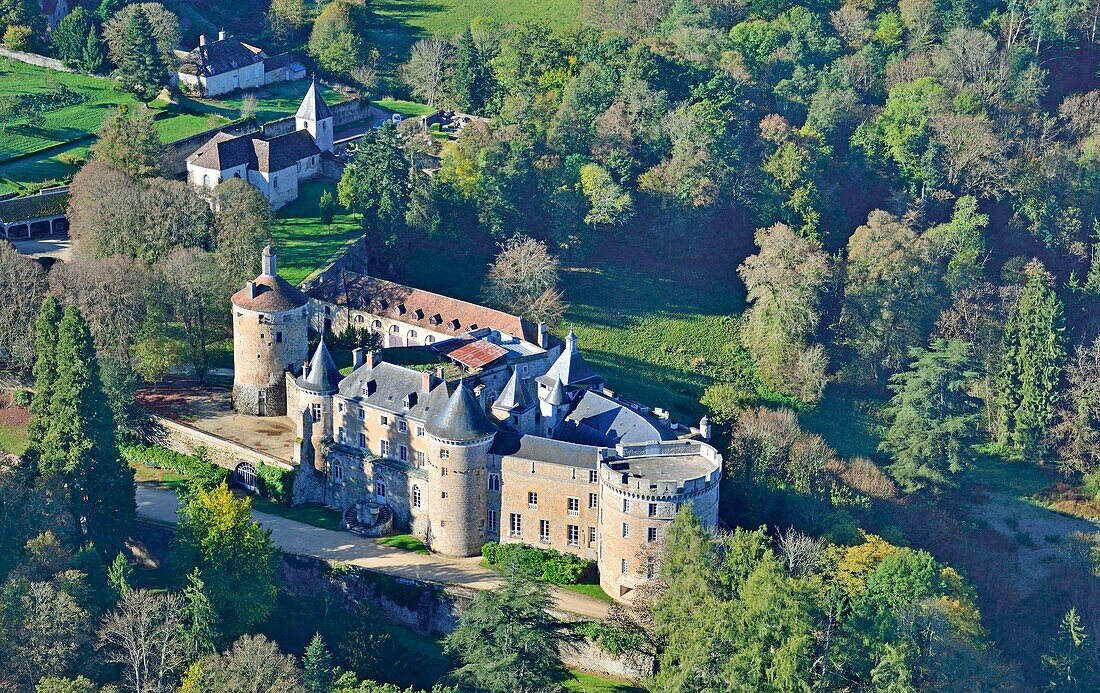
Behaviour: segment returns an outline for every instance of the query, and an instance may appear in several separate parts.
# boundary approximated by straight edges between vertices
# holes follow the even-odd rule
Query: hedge
[[[206,489],[214,488],[226,481],[228,474],[226,470],[205,459],[205,451],[200,448],[195,455],[185,455],[166,448],[138,443],[126,443],[119,446],[122,457],[127,463],[138,463],[152,468],[167,469],[187,477],[193,486]]]
[[[258,484],[257,485],[259,493],[277,503],[289,506],[292,500],[294,479],[294,471],[269,465],[259,464],[256,472]]]
[[[576,584],[590,562],[572,554],[539,548],[525,544],[501,544],[494,542],[488,542],[482,546],[482,554],[488,564],[494,566],[515,562],[516,567],[524,572],[530,572],[545,581],[558,585]]]

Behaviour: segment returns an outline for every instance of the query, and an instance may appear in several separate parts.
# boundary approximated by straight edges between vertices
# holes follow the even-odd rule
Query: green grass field
[[[162,485],[171,489],[177,490],[186,486],[188,477],[170,470],[150,467],[139,463],[131,463],[130,466],[134,469],[136,483],[150,483]]]
[[[563,589],[604,601],[611,602],[612,599],[598,584],[586,583],[560,586]]]
[[[29,445],[29,441],[25,427],[5,424],[0,424],[0,450],[18,456],[23,455]]]
[[[335,192],[334,185],[315,182],[309,182],[300,186],[298,199],[278,211],[273,233],[279,258],[279,274],[291,284],[298,284],[315,271],[323,267],[347,246],[363,234],[359,219],[349,214],[337,214],[331,227],[327,227],[319,220],[318,203],[321,195],[326,189]]]
[[[570,670],[571,678],[563,683],[564,690],[573,693],[639,693],[643,690],[627,683],[601,677],[577,670]]]
[[[333,509],[316,506],[308,506],[288,507],[259,496],[250,496],[252,501],[252,508],[257,512],[274,515],[305,524],[328,530],[339,530],[341,518],[339,512]]]
[[[475,18],[490,17],[503,23],[529,21],[541,21],[557,28],[567,28],[576,24],[581,4],[579,0],[382,0],[373,6],[377,13],[407,26],[413,31],[446,36],[452,36],[462,31]]]
[[[406,117],[416,117],[431,114],[437,110],[433,108],[416,102],[385,98],[374,101],[374,105],[386,110],[400,114]]]
[[[418,537],[408,534],[402,534],[386,537],[378,542],[383,545],[418,554],[425,555],[430,555],[430,552],[422,541]]]

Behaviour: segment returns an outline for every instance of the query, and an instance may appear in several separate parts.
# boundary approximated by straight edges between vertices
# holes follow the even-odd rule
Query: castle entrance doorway
[[[257,407],[257,415],[261,417],[267,416],[266,408],[267,408],[267,392],[262,390],[258,392]]]
[[[259,491],[256,482],[256,470],[254,466],[247,462],[243,462],[238,465],[234,471],[234,480],[237,485],[246,489],[254,493]]]

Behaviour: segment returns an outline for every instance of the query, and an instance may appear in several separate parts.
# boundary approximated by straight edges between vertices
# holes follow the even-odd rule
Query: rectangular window
[[[647,541],[651,543],[656,542],[657,538],[657,527],[650,527],[647,531]]]
[[[368,447],[366,434],[362,432],[359,432],[357,437],[358,441],[358,447],[362,449],[366,449]]]
[[[383,427],[388,427],[389,423],[389,417],[385,415],[381,415],[380,418],[380,425],[385,426]]]
[[[628,522],[622,522],[622,537],[625,538],[629,537],[630,530]]]
[[[449,449],[444,448],[440,448],[440,459],[449,459]]]
[[[651,557],[647,557],[646,564],[646,576],[648,580],[654,578],[656,570],[655,567],[655,560]]]
[[[276,343],[282,343],[282,333],[281,331],[277,331],[276,336]]]
[[[390,452],[390,442],[384,439],[380,441],[380,455],[384,457],[389,456]]]
[[[366,418],[366,411],[364,408],[360,407],[358,411],[359,413],[359,418],[363,420],[367,419]]]
[[[498,529],[498,516],[497,511],[493,510],[490,510],[487,512],[488,530],[496,532]]]
[[[588,479],[589,483],[596,483],[597,479],[597,470],[590,470],[588,473]]]
[[[418,425],[416,428],[416,433],[415,433],[417,437],[424,437],[425,433],[425,428],[422,426]]]
[[[579,527],[576,525],[567,525],[567,542],[569,546],[579,546]]]
[[[493,491],[500,491],[501,487],[501,478],[499,474],[493,473],[488,473],[488,490]]]
[[[621,560],[621,573],[626,574],[627,572],[627,559],[623,558]]]
[[[567,499],[568,514],[571,516],[575,516],[579,515],[580,505],[579,498],[571,497]]]
[[[522,519],[520,514],[516,513],[510,513],[510,523],[509,530],[510,536],[517,537],[522,537]]]
[[[622,501],[622,512],[626,513],[630,511],[631,503],[629,499],[624,498]]]
[[[319,422],[321,419],[322,411],[320,403],[315,402],[310,405],[311,407],[311,415],[313,422]]]
[[[528,492],[528,502],[529,508],[536,509],[538,505],[538,496],[536,492]]]
[[[399,459],[403,462],[407,462],[408,458],[408,448],[404,445],[399,445]]]
[[[550,524],[548,520],[540,520],[539,525],[539,541],[543,543],[550,543]]]
[[[598,493],[588,493],[588,506],[591,510],[591,508],[596,508],[598,503]]]
[[[406,433],[408,429],[407,424],[405,420],[398,420],[398,430],[402,433]]]
[[[446,467],[441,467],[440,470],[441,472],[441,476],[447,476],[448,474],[448,468]]]
[[[648,503],[648,517],[656,517],[658,512],[658,507],[657,503]]]
[[[589,540],[590,544],[595,544],[597,537],[596,527],[589,527],[588,532]]]
[[[416,451],[416,464],[418,468],[424,467],[425,462],[425,453],[422,451]]]
[[[446,491],[442,491],[441,494],[441,499],[447,499],[448,497],[448,492]]]

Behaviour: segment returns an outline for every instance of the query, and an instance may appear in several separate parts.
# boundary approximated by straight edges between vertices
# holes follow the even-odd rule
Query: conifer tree
[[[106,57],[102,42],[95,26],[91,26],[88,33],[81,56],[81,63],[84,70],[91,74],[100,74],[103,70]]]
[[[54,296],[50,295],[43,300],[35,326],[35,361],[32,372],[35,384],[35,393],[30,405],[31,419],[28,426],[28,435],[30,445],[25,457],[32,471],[37,471],[37,461],[40,456],[42,442],[50,425],[49,409],[57,374],[57,347],[58,329],[61,318],[60,304]]]
[[[1048,690],[1057,691],[1081,691],[1096,690],[1096,686],[1100,684],[1100,676],[1087,659],[1090,646],[1089,637],[1082,623],[1081,618],[1074,606],[1064,616],[1049,650],[1041,659],[1043,668],[1048,677]]]
[[[459,40],[454,70],[454,89],[461,109],[471,113],[481,114],[485,108],[489,89],[487,68],[474,40],[471,29],[468,25]]]
[[[59,479],[67,489],[70,510],[80,523],[85,538],[107,555],[118,552],[136,512],[132,470],[121,460],[117,444],[114,418],[105,400],[96,353],[87,324],[75,307],[65,309],[58,328],[56,355],[56,377],[49,405],[49,427],[42,438],[37,466],[42,477]]]
[[[59,21],[51,34],[51,39],[59,59],[66,65],[70,67],[76,67],[81,65],[81,59],[87,36],[91,28],[91,22],[88,14],[83,7],[77,6],[66,16]]]
[[[1027,456],[1041,455],[1046,447],[1047,432],[1053,417],[1062,364],[1065,354],[1063,314],[1062,303],[1053,290],[1053,278],[1040,262],[1032,261],[1025,270],[1026,281],[1015,309],[1010,313],[1006,327],[1003,362],[997,385],[998,407],[997,442],[1004,447]]]
[[[153,100],[167,83],[168,77],[167,68],[151,24],[144,10],[139,8],[133,13],[123,35],[118,64],[118,78],[123,89],[133,94],[146,103]]]
[[[959,471],[972,460],[971,439],[978,422],[980,403],[967,392],[968,383],[978,377],[967,343],[936,339],[928,349],[912,349],[913,361],[907,370],[893,376],[891,387],[895,393],[886,412],[891,424],[879,449],[889,453],[895,461],[890,470],[902,486],[910,491],[946,483],[948,475]]]
[[[218,639],[217,615],[212,604],[206,594],[200,571],[196,568],[188,574],[187,582],[181,594],[184,601],[182,616],[183,637],[187,648],[188,658],[192,660],[216,652],[216,643]]]
[[[323,639],[319,632],[315,634],[303,653],[303,681],[307,693],[330,693],[333,681],[333,672],[332,657],[325,647]]]
[[[129,564],[123,552],[119,552],[109,567],[107,573],[107,583],[110,590],[112,591],[116,601],[124,596],[132,590],[129,581],[132,572],[132,568]]]

